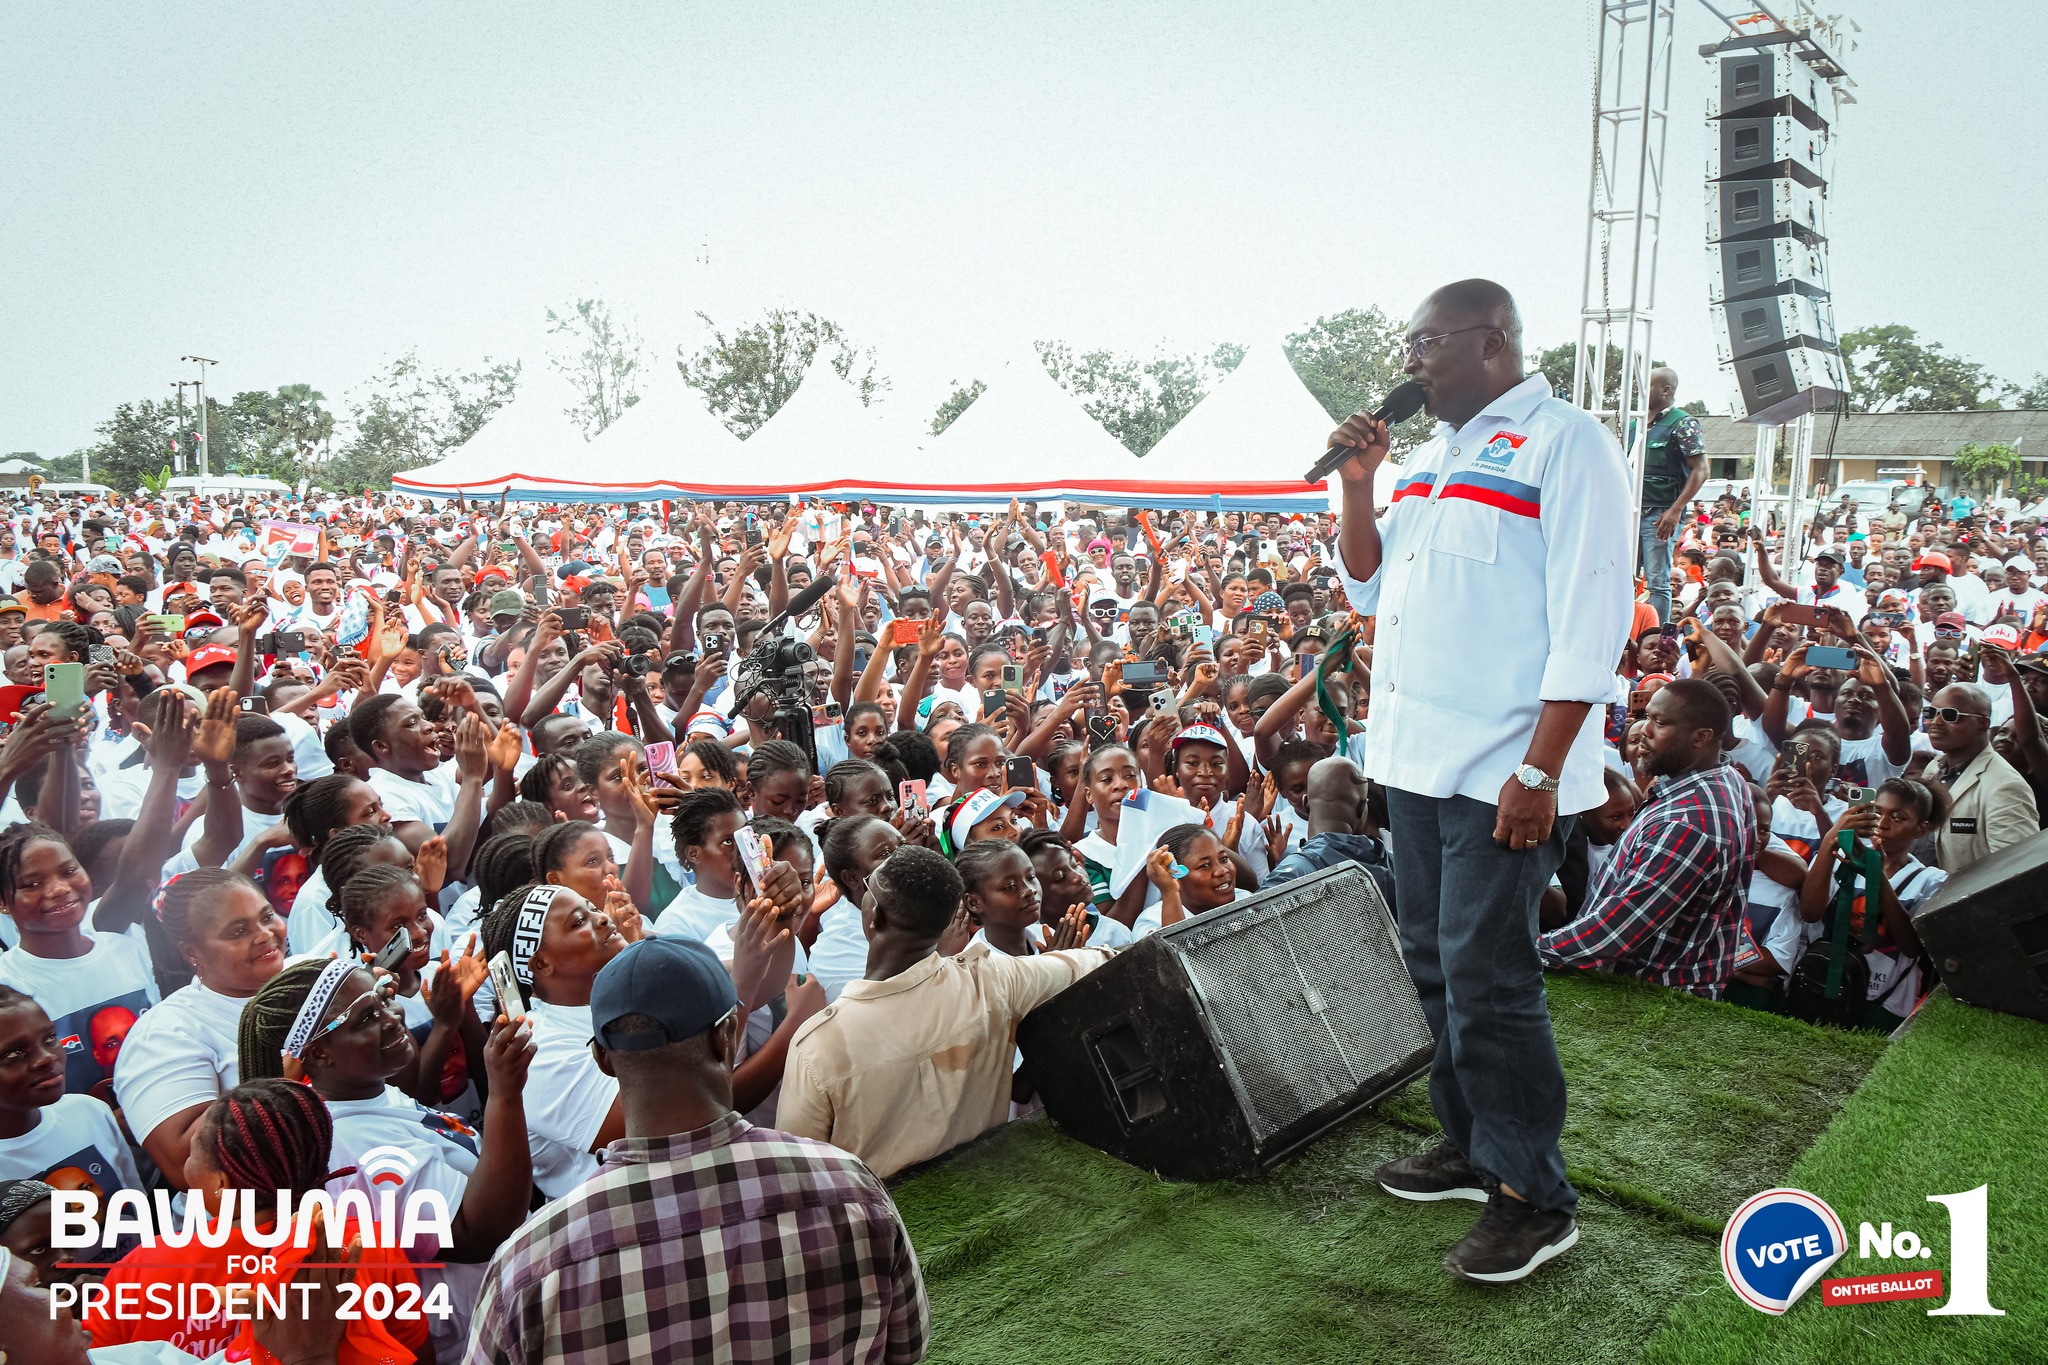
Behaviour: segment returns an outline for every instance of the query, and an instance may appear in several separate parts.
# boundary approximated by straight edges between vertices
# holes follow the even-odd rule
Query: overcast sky
[[[1519,297],[1532,347],[1576,336],[1589,157],[1590,32],[1585,3],[1110,4],[377,5],[7,6],[0,156],[0,451],[70,452],[123,400],[169,396],[185,352],[218,357],[214,394],[304,381],[341,400],[387,358],[411,346],[439,367],[544,354],[543,309],[588,292],[607,298],[663,353],[704,338],[697,309],[731,324],[778,304],[824,312],[877,351],[892,417],[922,421],[946,391],[1038,337],[1139,352],[1271,339],[1322,314],[1374,302],[1404,316],[1431,286],[1469,274],[1496,277]],[[1844,119],[1832,209],[1837,310],[1843,328],[1901,321],[2014,379],[2048,368],[2036,317],[2048,277],[2040,245],[2045,134],[2037,62],[2048,41],[2048,6],[1984,3],[1956,13],[1892,0],[1844,0],[1864,30],[1850,61],[1862,101]],[[1729,389],[1713,367],[1702,240],[1706,10],[1681,0],[1656,348],[1717,411]]]

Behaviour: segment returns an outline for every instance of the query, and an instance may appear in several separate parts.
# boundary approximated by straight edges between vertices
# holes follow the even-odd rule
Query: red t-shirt
[[[216,1249],[200,1245],[139,1247],[116,1263],[105,1278],[108,1289],[117,1293],[128,1283],[132,1311],[116,1318],[97,1302],[83,1317],[95,1348],[129,1342],[164,1341],[202,1360],[227,1349],[257,1365],[274,1365],[276,1358],[255,1343],[251,1322],[215,1313],[200,1317],[161,1316],[178,1308],[175,1284],[274,1286],[287,1281],[301,1260],[338,1261],[346,1253],[326,1246],[324,1237],[311,1249],[257,1247],[243,1236],[239,1218],[226,1243]],[[348,1325],[338,1357],[343,1365],[412,1365],[430,1335],[425,1316],[377,1321],[357,1306],[362,1315]],[[402,1251],[365,1247],[354,1279],[359,1287],[382,1281],[416,1309],[420,1301],[401,1288],[418,1282]],[[277,1273],[250,1274],[240,1262],[230,1276],[229,1257],[275,1256]],[[150,1286],[166,1286],[160,1305],[147,1297]],[[289,1291],[285,1303],[295,1313],[302,1302],[297,1291]]]

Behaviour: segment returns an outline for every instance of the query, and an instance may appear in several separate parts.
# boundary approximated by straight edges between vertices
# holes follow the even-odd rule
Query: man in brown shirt
[[[1017,1023],[1030,1011],[1107,960],[1108,952],[1086,948],[1014,958],[978,943],[956,957],[940,956],[936,946],[962,904],[963,882],[951,863],[935,852],[906,844],[873,874],[861,910],[870,948],[865,979],[848,984],[836,1002],[801,1027],[791,1044],[775,1122],[780,1131],[823,1140],[859,1157],[881,1178],[937,1155],[1006,1121],[1009,1111]]]

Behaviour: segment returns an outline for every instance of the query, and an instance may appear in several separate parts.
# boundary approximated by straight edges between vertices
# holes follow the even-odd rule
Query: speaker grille
[[[1432,1049],[1432,1037],[1399,951],[1394,924],[1370,877],[1353,868],[1350,875],[1305,879],[1292,897],[1290,884],[1265,893],[1257,910],[1222,913],[1212,928],[1197,921],[1172,936],[1174,949],[1195,987],[1258,1143],[1330,1103],[1347,1099],[1373,1080],[1407,1068],[1417,1053]]]

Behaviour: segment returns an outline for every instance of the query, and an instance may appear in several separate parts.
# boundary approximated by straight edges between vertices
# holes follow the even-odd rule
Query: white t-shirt
[[[440,1191],[452,1213],[460,1207],[466,1187],[479,1159],[480,1133],[456,1116],[425,1108],[402,1091],[387,1085],[382,1096],[366,1100],[326,1102],[334,1123],[332,1167],[361,1166],[363,1156],[378,1147],[398,1147],[412,1156],[414,1163],[399,1192],[399,1202],[415,1187]],[[430,1254],[443,1248],[429,1247],[416,1249]]]
[[[443,762],[427,772],[425,780],[416,782],[384,768],[372,768],[368,778],[369,784],[377,793],[393,825],[410,821],[425,823],[436,833],[442,833],[452,816],[459,785],[453,762]]]
[[[281,814],[267,814],[252,810],[245,803],[242,810],[242,839],[221,865],[230,864],[283,820]],[[199,868],[195,846],[204,835],[207,818],[203,815],[188,828],[183,848],[164,864],[163,876],[165,880]]]
[[[618,1096],[618,1081],[599,1070],[588,1045],[593,1033],[589,1006],[552,1006],[535,999],[528,1009],[536,1048],[524,1094],[535,1183],[547,1198],[559,1198],[595,1174],[600,1163],[591,1149]]]
[[[77,958],[37,958],[18,946],[0,954],[0,983],[30,995],[51,1019],[65,1054],[66,1091],[73,1094],[95,1094],[111,1100],[114,1063],[138,1030],[138,1022],[160,999],[147,948],[133,936],[84,930],[92,947]]]
[[[318,944],[332,937],[340,927],[339,922],[326,908],[331,889],[325,879],[323,870],[316,866],[302,883],[290,909],[287,922],[288,950],[294,956],[314,952]]]
[[[1921,970],[1918,959],[1893,952],[1881,952],[1867,947],[1876,940],[1877,920],[1866,898],[1861,939],[1866,946],[1865,958],[1870,974],[1868,1001],[1881,1002],[1895,1014],[1905,1015],[1917,1001],[1920,991]],[[1811,922],[1795,911],[1779,914],[1763,946],[1777,964],[1782,976],[1789,976],[1808,945],[1820,939],[1827,925],[1827,914]],[[1907,916],[1945,883],[1948,873],[1910,858],[1889,880]]]
[[[829,1001],[835,1001],[845,984],[865,977],[869,948],[858,907],[842,897],[826,909],[821,917],[819,930],[808,953],[810,969],[824,987]]]
[[[211,1101],[239,1083],[238,1028],[245,999],[217,994],[196,979],[145,1014],[122,1046],[115,1074],[116,1095],[130,1131],[142,1142],[164,1121],[190,1107]]]
[[[145,1188],[114,1113],[104,1102],[89,1095],[70,1093],[37,1112],[35,1126],[17,1138],[0,1138],[0,1181],[20,1179],[47,1179],[54,1171],[77,1170],[98,1189],[103,1199],[121,1189]],[[49,1183],[72,1189],[68,1179]]]
[[[1859,786],[1875,787],[1905,771],[1905,764],[1893,764],[1885,754],[1882,730],[1862,739],[1841,738],[1838,780]]]
[[[711,897],[692,884],[685,886],[655,920],[653,930],[657,935],[686,937],[707,943],[718,927],[737,919],[738,907],[733,899]]]

